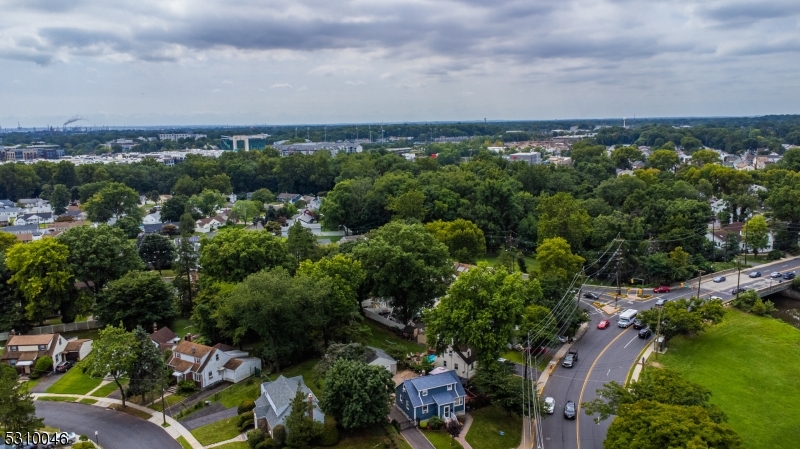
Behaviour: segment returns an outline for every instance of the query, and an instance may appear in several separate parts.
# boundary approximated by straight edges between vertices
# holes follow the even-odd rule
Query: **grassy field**
[[[275,380],[280,375],[287,377],[292,377],[302,375],[306,384],[318,398],[322,392],[321,385],[316,382],[313,375],[313,368],[319,360],[319,358],[312,358],[301,363],[285,369],[280,372],[271,374],[268,379]]]
[[[43,401],[64,402],[74,402],[75,398],[71,397],[51,396],[40,396],[36,399],[39,400]]]
[[[88,398],[83,398],[85,399],[80,399],[78,402],[86,404],[92,405],[97,403],[97,400]]]
[[[231,386],[213,396],[213,400],[218,401],[227,408],[239,406],[243,400],[248,399],[255,400],[260,395],[260,386],[262,379],[256,378],[252,378]],[[305,382],[309,382],[307,378]]]
[[[123,407],[122,404],[118,404],[111,404],[108,408],[126,413],[132,416],[145,420],[149,420],[152,415],[148,413],[132,407],[127,406]]]
[[[538,262],[534,256],[525,256],[525,260],[528,273],[533,272],[538,266]],[[491,266],[496,266],[498,263],[498,255],[487,255],[482,258],[478,259],[478,262],[487,262]]]
[[[195,332],[195,327],[189,318],[177,318],[171,327],[171,330],[177,335],[182,338],[188,333],[192,333]]]
[[[191,432],[200,443],[205,446],[234,438],[240,433],[237,427],[238,415],[227,419],[202,426],[191,431]]]
[[[96,340],[99,335],[99,329],[91,329],[89,330],[84,330],[72,332],[65,333],[61,334],[66,338],[76,337],[79,339],[89,339]]]
[[[64,394],[85,394],[97,387],[101,382],[101,378],[93,378],[83,372],[79,367],[75,367],[64,374],[52,385],[46,391],[47,393]]]
[[[490,449],[505,449],[516,448],[520,445],[521,438],[522,422],[521,417],[514,415],[510,416],[499,407],[493,405],[476,410],[471,413],[473,417],[473,422],[466,436],[466,440],[473,448]],[[500,434],[501,431],[505,433],[502,437]]]
[[[718,405],[728,416],[730,424],[744,440],[744,448],[794,448],[800,440],[800,429],[795,418],[800,411],[800,372],[796,369],[800,362],[800,330],[775,319],[758,317],[735,310],[728,310],[723,322],[700,335],[689,339],[678,337],[669,342],[668,352],[658,358],[658,362],[680,371],[689,379],[710,389],[712,393],[711,402]]]
[[[371,346],[386,350],[393,345],[398,345],[404,348],[407,353],[418,353],[424,351],[426,348],[414,342],[408,341],[401,338],[396,335],[386,327],[379,324],[366,318],[363,323],[371,329],[371,336],[363,342],[366,346]]]
[[[510,350],[502,354],[501,357],[516,363],[522,364],[524,363],[522,351],[516,351]],[[539,356],[538,360],[537,367],[540,371],[545,369],[552,358],[552,354],[555,354],[555,349],[548,349],[548,352],[543,356]]]
[[[174,394],[170,395],[166,395],[164,398],[164,402],[167,408],[185,399],[185,396]],[[162,402],[159,397],[154,403],[148,406],[150,408],[156,411],[162,411]]]
[[[111,382],[104,385],[97,389],[96,391],[92,392],[91,396],[96,397],[106,397],[110,394],[119,389],[115,382]],[[123,381],[124,386],[128,381]]]
[[[182,436],[181,436],[179,437],[178,437],[177,441],[181,446],[184,449],[192,449],[192,447],[186,439]]]
[[[426,430],[422,432],[426,437],[436,449],[463,449],[463,446],[459,442],[454,440],[446,431],[442,430],[435,431],[431,430]]]
[[[338,448],[357,449],[373,449],[379,447],[396,447],[399,449],[411,449],[411,446],[390,426],[386,426],[382,428],[373,426],[353,433],[343,432],[341,441],[334,447]],[[394,445],[390,444],[394,441]]]
[[[250,445],[246,442],[242,441],[237,441],[218,446],[216,446],[217,448],[222,449],[250,449]]]

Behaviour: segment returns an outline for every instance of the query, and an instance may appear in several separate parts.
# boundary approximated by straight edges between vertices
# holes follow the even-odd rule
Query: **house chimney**
[[[157,324],[155,321],[153,324],[153,333],[157,332],[158,329]]]
[[[10,332],[10,336],[15,336],[16,334],[15,330],[13,329],[11,329]]]
[[[195,346],[194,348],[193,346],[191,349],[192,354],[195,354],[196,350]]]
[[[313,396],[310,392],[308,396],[309,410],[309,417],[313,422],[314,417],[313,415],[314,405],[313,400]]]

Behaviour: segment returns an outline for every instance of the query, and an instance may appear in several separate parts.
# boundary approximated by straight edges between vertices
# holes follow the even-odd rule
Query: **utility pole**
[[[615,253],[617,267],[616,274],[616,278],[617,290],[615,298],[615,308],[616,308],[619,297],[621,297],[621,286],[620,282],[621,270],[621,242],[620,238],[615,240],[619,243],[619,245]]]
[[[656,359],[657,357],[658,351],[657,344],[658,338],[660,334],[661,316],[664,306],[662,305],[659,309],[658,319],[656,333],[655,337],[653,341],[654,347],[654,351],[656,354]]]
[[[744,263],[746,267],[747,265],[747,253],[748,249],[747,228],[747,222],[745,222],[743,226],[744,230],[744,256],[745,258]]]
[[[740,279],[741,273],[740,262],[740,258],[738,254],[737,256],[737,282],[736,297],[737,301],[739,297]]]
[[[704,274],[704,271],[702,270],[698,270],[699,272],[698,284],[697,297],[699,300],[700,296],[700,291],[702,279],[702,274]]]

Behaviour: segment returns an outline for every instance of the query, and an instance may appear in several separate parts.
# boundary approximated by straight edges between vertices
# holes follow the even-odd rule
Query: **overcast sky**
[[[87,125],[230,124],[272,124],[447,120],[584,118],[664,116],[729,116],[800,112],[800,0],[721,1],[705,0],[365,0],[349,1],[327,0],[3,0],[0,12],[0,127],[57,125],[78,113]]]

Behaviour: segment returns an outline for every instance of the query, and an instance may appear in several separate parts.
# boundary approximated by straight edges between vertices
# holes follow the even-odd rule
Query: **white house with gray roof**
[[[271,435],[275,425],[285,425],[285,421],[291,412],[291,403],[299,389],[307,399],[310,395],[313,406],[313,420],[324,424],[325,417],[319,406],[319,401],[313,393],[305,384],[302,376],[287,378],[281,375],[275,381],[261,383],[261,395],[255,400],[254,419],[256,427],[266,430]],[[308,399],[305,404],[309,406]]]

